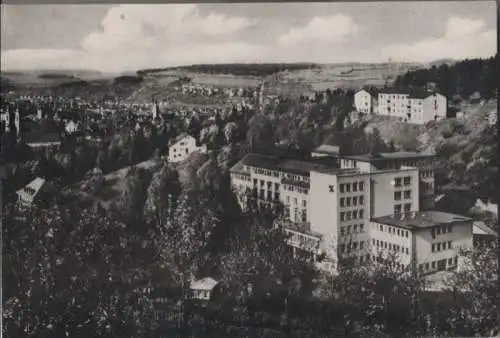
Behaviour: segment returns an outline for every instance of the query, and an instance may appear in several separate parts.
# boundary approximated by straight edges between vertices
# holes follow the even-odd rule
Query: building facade
[[[373,112],[374,106],[374,99],[370,93],[363,89],[359,91],[354,94],[354,105],[357,112],[361,112],[366,114],[370,114]]]
[[[196,151],[207,152],[206,146],[198,146],[195,138],[190,135],[182,134],[173,141],[169,147],[169,153],[168,157],[170,162],[174,163],[183,161],[192,153]]]
[[[411,91],[397,90],[387,90],[378,94],[378,114],[380,115],[396,117],[406,122],[418,124],[424,124],[430,121],[435,121],[447,118],[447,101],[446,97],[438,93],[410,90]]]
[[[424,275],[431,274],[439,271],[454,270],[460,268],[460,250],[473,249],[473,219],[453,214],[435,211],[427,211],[425,212],[413,212],[374,218],[370,222],[371,240],[370,246],[373,259],[389,257],[389,253],[396,253],[392,257],[398,265],[415,274]]]

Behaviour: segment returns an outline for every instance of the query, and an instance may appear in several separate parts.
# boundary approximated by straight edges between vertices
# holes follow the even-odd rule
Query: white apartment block
[[[387,90],[378,94],[378,114],[381,115],[396,117],[406,122],[418,124],[424,124],[430,121],[445,119],[447,110],[447,101],[446,97],[438,93],[434,93],[423,91],[409,90],[411,91],[397,90]]]
[[[357,112],[361,112],[366,114],[370,114],[373,112],[374,108],[374,99],[370,93],[363,89],[354,94],[354,105]]]
[[[434,211],[425,212],[412,212],[373,218],[369,225],[371,236],[370,250],[373,259],[383,260],[389,257],[409,272],[424,275],[442,271],[459,269],[461,264],[460,253],[461,249],[473,249],[473,219],[453,214]]]
[[[206,146],[198,146],[196,143],[196,139],[190,135],[182,134],[172,142],[169,147],[169,153],[168,157],[170,162],[174,163],[183,161],[192,153],[196,151],[207,152]]]

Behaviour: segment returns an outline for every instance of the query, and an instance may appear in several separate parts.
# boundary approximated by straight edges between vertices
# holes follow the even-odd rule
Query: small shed
[[[192,299],[206,300],[210,300],[212,296],[214,290],[219,283],[219,282],[214,279],[210,277],[206,277],[196,281],[192,282],[190,286],[190,294]]]

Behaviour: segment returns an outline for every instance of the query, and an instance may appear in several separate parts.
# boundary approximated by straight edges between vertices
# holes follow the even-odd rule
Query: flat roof
[[[310,171],[320,169],[330,169],[335,168],[336,162],[323,159],[315,159],[301,160],[286,158],[257,154],[248,154],[240,161],[241,164],[264,169],[280,171],[295,174],[306,176],[309,176]],[[232,169],[236,168],[235,164]]]
[[[341,158],[370,162],[375,161],[391,160],[400,159],[409,159],[428,158],[435,157],[435,154],[427,154],[416,152],[409,152],[401,151],[399,152],[389,153],[369,154],[353,155],[341,156]]]
[[[452,224],[457,222],[472,221],[472,219],[467,217],[455,214],[437,211],[421,211],[419,212],[411,213],[403,219],[397,216],[390,215],[381,217],[372,218],[371,221],[373,222],[400,227],[412,230],[417,229],[427,228],[439,225],[448,224]]]

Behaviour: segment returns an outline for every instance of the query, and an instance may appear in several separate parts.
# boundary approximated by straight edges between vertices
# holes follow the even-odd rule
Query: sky
[[[115,5],[1,5],[1,69],[7,71],[41,69],[84,69],[108,72],[134,71],[140,69],[206,63],[263,62],[305,62],[324,63],[347,62],[385,62],[389,61],[426,62],[448,58],[458,59],[493,56],[497,51],[496,22],[497,9],[495,1],[423,2],[405,2],[335,3],[254,3]]]

